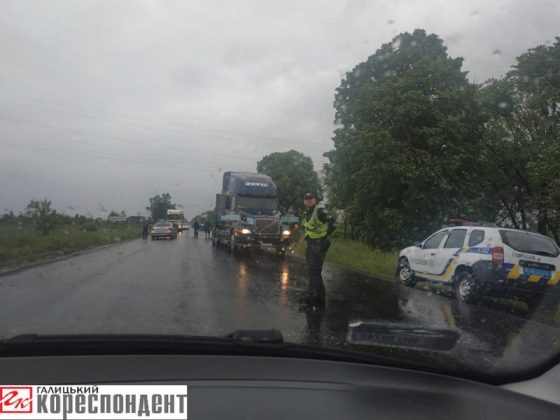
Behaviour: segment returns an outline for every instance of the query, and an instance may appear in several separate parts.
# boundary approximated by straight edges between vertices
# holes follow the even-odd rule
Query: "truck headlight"
[[[251,234],[251,230],[246,228],[242,228],[244,229],[241,229],[241,234],[242,234],[246,235]]]
[[[282,235],[287,236],[291,235],[291,231],[289,230],[284,230],[282,233]]]

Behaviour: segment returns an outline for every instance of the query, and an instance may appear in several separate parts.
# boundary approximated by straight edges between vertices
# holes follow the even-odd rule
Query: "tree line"
[[[469,81],[462,67],[462,59],[450,57],[442,40],[436,35],[417,30],[412,33],[402,33],[346,74],[335,94],[335,116],[334,149],[324,155],[330,160],[326,167],[326,184],[330,203],[342,212],[355,237],[381,249],[394,249],[422,238],[439,227],[450,217],[499,222],[503,225],[536,231],[560,240],[560,140],[558,131],[560,114],[560,38],[551,46],[538,46],[522,54],[504,77],[476,85]]]
[[[452,217],[499,223],[503,226],[536,231],[560,241],[560,37],[551,45],[532,48],[519,57],[505,76],[478,84],[469,81],[461,57],[450,57],[442,39],[419,28],[412,33],[402,33],[380,47],[373,55],[346,73],[335,93],[335,129],[333,137],[334,148],[324,155],[329,159],[324,169],[324,185],[327,206],[337,213],[351,237],[381,249],[393,250],[424,238]],[[269,174],[279,187],[281,209],[302,212],[301,197],[304,191],[321,192],[322,187],[310,158],[296,151],[267,155],[257,163],[257,171]]]

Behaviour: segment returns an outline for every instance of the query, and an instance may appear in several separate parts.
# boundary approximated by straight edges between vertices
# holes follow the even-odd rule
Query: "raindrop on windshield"
[[[387,22],[387,24],[391,25],[394,24],[394,20],[393,19],[389,19]]]
[[[400,37],[398,37],[392,42],[392,46],[393,50],[398,50],[400,48],[401,44],[402,41]]]
[[[507,108],[508,104],[507,103],[502,101],[502,102],[499,103],[499,107],[503,109]]]
[[[493,56],[496,57],[500,57],[502,53],[500,49],[495,49],[492,53]]]

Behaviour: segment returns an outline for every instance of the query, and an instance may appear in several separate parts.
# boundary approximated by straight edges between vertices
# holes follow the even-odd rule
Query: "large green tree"
[[[152,196],[149,200],[149,206],[145,209],[151,213],[152,220],[156,221],[165,218],[167,214],[167,210],[175,208],[175,205],[172,201],[170,193],[162,193],[164,194]]]
[[[516,228],[537,230],[541,233],[554,236],[556,240],[560,240],[560,38],[553,45],[537,47],[520,56],[510,72],[502,80],[491,80],[482,87],[479,94],[486,118],[483,135],[484,155],[488,174],[487,183],[492,189],[493,196],[497,198],[503,220]]]
[[[57,212],[52,207],[51,201],[47,199],[41,200],[31,200],[26,209],[26,212],[28,216],[33,218],[37,226],[37,228],[42,234],[47,235],[56,227],[57,221]]]
[[[257,171],[269,175],[274,181],[278,188],[279,194],[279,206],[283,212],[287,212],[292,211],[298,213],[303,210],[303,195],[307,192],[312,192],[320,195],[322,191],[318,175],[314,168],[311,158],[295,150],[284,152],[272,153],[263,157],[257,164]]]
[[[440,226],[445,219],[451,216],[486,218],[494,216],[492,208],[480,186],[478,153],[481,123],[475,86],[468,81],[462,68],[462,58],[450,58],[441,39],[422,30],[416,30],[412,33],[403,33],[384,45],[365,61],[346,74],[336,92],[334,105],[336,110],[335,122],[338,126],[333,134],[334,150],[326,153],[330,163],[326,165],[329,196],[335,206],[344,212],[345,218],[359,238],[375,246],[391,249],[421,238]]]

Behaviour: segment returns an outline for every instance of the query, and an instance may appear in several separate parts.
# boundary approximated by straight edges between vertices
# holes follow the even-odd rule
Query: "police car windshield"
[[[556,244],[551,239],[538,235],[532,234],[527,232],[504,230],[500,230],[500,234],[504,243],[517,251],[531,254],[555,257],[559,255],[559,250]]]

